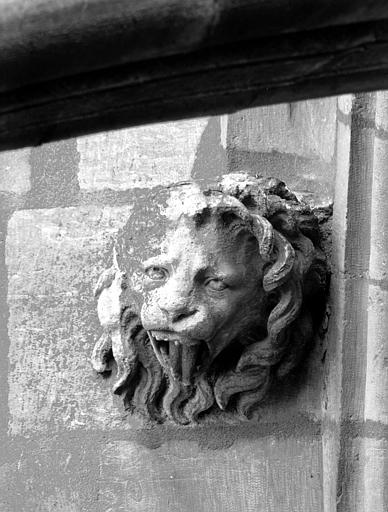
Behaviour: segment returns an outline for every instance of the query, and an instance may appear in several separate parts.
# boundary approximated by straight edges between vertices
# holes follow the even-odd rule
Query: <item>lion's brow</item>
[[[167,255],[162,254],[161,255],[153,256],[142,262],[142,265],[144,269],[151,266],[155,265],[156,266],[170,265],[171,263],[171,259],[166,256]]]

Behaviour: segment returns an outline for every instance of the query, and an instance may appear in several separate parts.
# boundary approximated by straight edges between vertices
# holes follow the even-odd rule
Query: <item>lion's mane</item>
[[[167,417],[180,424],[195,422],[201,414],[214,408],[234,410],[241,416],[248,417],[267,395],[273,380],[282,379],[297,367],[313,339],[322,314],[326,291],[327,269],[325,256],[320,245],[320,232],[317,217],[308,205],[298,200],[281,181],[238,174],[226,176],[216,188],[204,192],[205,195],[222,194],[238,199],[243,212],[249,211],[249,220],[244,214],[244,220],[257,239],[261,257],[265,262],[263,282],[257,285],[262,286],[268,297],[268,318],[265,332],[253,333],[242,340],[237,339],[227,350],[228,365],[224,366],[218,362],[191,388],[167,377],[156,358],[141,322],[130,306],[123,306],[120,321],[120,347],[112,352],[118,368],[115,392],[124,394],[127,406],[156,421],[162,421]],[[105,334],[96,345],[94,353],[94,367],[100,371],[107,369],[107,362],[111,353],[111,345]]]

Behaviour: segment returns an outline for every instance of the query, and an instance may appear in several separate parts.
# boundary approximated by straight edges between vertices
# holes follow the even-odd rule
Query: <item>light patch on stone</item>
[[[93,289],[106,263],[103,259],[114,236],[130,215],[133,206],[107,207],[90,206],[77,208],[59,208],[48,210],[20,211],[15,213],[9,222],[6,246],[6,260],[9,278],[8,301],[10,311],[9,324],[10,349],[9,354],[10,369],[9,378],[9,409],[10,413],[9,430],[11,434],[55,430],[123,428],[122,409],[116,407],[111,391],[111,382],[103,381],[96,386],[96,376],[91,366],[90,355],[99,332]]]
[[[227,135],[228,119],[228,115],[224,115],[220,116],[220,129],[221,133],[220,134],[220,141],[222,146],[226,151],[227,147]]]
[[[156,124],[139,127],[101,133],[78,138],[77,145],[80,156],[79,173],[79,184],[82,189],[99,190],[106,188],[116,190],[124,190],[137,187],[144,188],[149,188],[161,185],[165,186],[173,183],[190,179],[198,145],[203,132],[208,122],[206,117],[182,121]]]
[[[167,201],[167,206],[164,208],[160,206],[160,212],[170,220],[175,221],[179,219],[181,215],[185,214],[188,215],[192,215],[197,212],[206,207],[206,200],[198,185],[194,183],[184,184],[172,189]]]
[[[165,208],[161,207],[160,210],[161,214],[165,216],[171,221],[177,221],[182,215],[191,216],[201,212],[207,207],[212,207],[221,206],[234,208],[243,208],[236,198],[221,193],[217,196],[205,196],[198,185],[194,183],[190,183],[186,184],[182,184],[172,189]]]
[[[30,190],[30,175],[31,171],[29,157],[31,149],[29,148],[22,148],[24,149],[13,150],[0,152],[0,191],[18,194],[24,194]]]
[[[351,94],[345,94],[347,95],[342,95],[337,97],[337,101],[338,107],[341,112],[346,115],[349,115],[351,112],[353,99],[353,95]]]

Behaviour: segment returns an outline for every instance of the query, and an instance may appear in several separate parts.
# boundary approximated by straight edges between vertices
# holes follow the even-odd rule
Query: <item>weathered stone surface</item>
[[[332,99],[251,111],[226,118],[205,120],[188,152],[184,136],[176,142],[163,138],[146,142],[153,149],[143,167],[140,148],[136,173],[127,172],[126,137],[112,134],[83,143],[72,141],[33,149],[31,178],[26,165],[22,186],[7,176],[3,191],[30,196],[27,209],[102,201],[124,203],[132,194],[100,191],[104,188],[117,190],[145,186],[149,195],[138,189],[132,195],[143,196],[124,208],[83,207],[16,212],[8,225],[7,250],[10,318],[6,309],[1,311],[1,320],[9,321],[10,352],[9,397],[9,433],[0,425],[0,512],[50,512],[183,511],[332,512],[336,510],[385,512],[387,491],[387,302],[387,217],[385,209],[387,182],[387,104],[383,93],[377,94],[375,127],[373,118],[361,119],[358,127],[352,120],[352,97],[340,98],[336,138],[332,126]],[[317,340],[312,353],[291,385],[281,385],[245,431],[240,425],[234,428],[232,441],[220,432],[226,427],[217,420],[202,427],[169,429],[159,425],[149,430],[135,428],[133,419],[124,418],[121,400],[112,398],[113,379],[97,380],[88,360],[99,331],[92,290],[105,262],[109,242],[130,211],[134,240],[133,260],[159,242],[161,229],[155,213],[160,204],[154,183],[166,184],[192,176],[199,181],[212,181],[221,173],[243,170],[277,176],[315,200],[331,201],[335,181],[331,308],[328,337]],[[166,175],[152,170],[152,163],[159,158]],[[83,167],[78,175],[83,191],[79,192],[77,174],[80,157]],[[6,326],[2,328],[5,354],[7,349]],[[7,407],[0,403],[2,417],[8,417]],[[368,138],[358,138],[358,130],[368,132]],[[367,188],[361,181],[374,174]],[[150,239],[141,235],[151,226]],[[174,165],[183,161],[184,172]],[[162,158],[165,144],[170,153]],[[2,389],[6,401],[7,386]]]
[[[99,501],[104,512],[167,512],[230,512],[241,511],[274,512],[307,511],[321,512],[321,469],[320,442],[315,439],[279,439],[272,436],[248,441],[242,440],[235,443],[232,447],[215,450],[199,449],[197,443],[190,441],[170,441],[155,449],[150,449],[136,443],[124,441],[109,442],[101,455],[100,490]]]
[[[89,361],[91,348],[97,334],[97,320],[94,310],[93,287],[102,268],[102,259],[113,236],[131,211],[131,206],[118,208],[88,207],[30,211],[20,211],[14,214],[8,225],[6,256],[9,275],[8,303],[10,308],[9,333],[11,343],[9,355],[10,360],[9,389],[10,432],[14,434],[62,428],[69,429],[83,429],[104,428],[122,425],[120,412],[115,407],[108,384],[96,385],[96,379]]]
[[[350,154],[351,132],[350,128],[351,118],[352,95],[345,95],[338,98],[337,138],[336,155],[336,168],[337,170],[334,182],[334,191],[335,203],[333,213],[332,246],[333,244],[332,263],[334,270],[343,272],[345,268],[345,252],[346,238],[343,234],[346,232],[347,214],[346,207],[348,199],[348,187]]]
[[[176,182],[190,179],[198,144],[208,122],[208,118],[200,118],[170,123],[163,123],[109,132],[105,132],[90,136],[80,137],[77,141],[78,150],[80,154],[79,175],[80,189],[96,190],[107,188],[115,190],[124,190],[136,187],[153,187],[159,185],[167,185]]]
[[[189,439],[181,439],[176,431],[158,440],[153,432],[148,433],[155,438],[151,445],[144,438],[133,439],[132,431],[118,437],[80,431],[51,437],[44,435],[38,440],[13,440],[12,447],[0,468],[0,512],[53,512],[58,510],[64,512],[233,512],[284,512],[295,511],[322,512],[321,469],[320,439],[313,436],[294,435],[283,437],[277,434],[260,437],[252,429],[251,436],[231,443],[223,435],[222,429],[212,436],[218,438],[217,448],[198,445],[205,434],[197,429]]]
[[[0,152],[0,192],[8,192],[18,194],[26,193],[30,188],[30,172],[31,172],[29,159],[31,150],[28,148],[22,148],[24,149]]]
[[[365,491],[363,497],[359,492],[357,498],[362,502],[359,510],[378,512],[382,512],[386,511],[388,502],[387,496],[388,492],[387,463],[388,459],[388,440],[379,438],[368,438],[363,440],[361,448],[354,452],[354,456],[362,470],[364,479],[361,485]]]
[[[97,481],[100,456],[98,438],[88,433],[78,436],[73,433],[69,436],[55,436],[51,438],[47,434],[40,439],[32,441],[20,438],[12,440],[8,447],[3,448],[4,459],[0,464],[0,512],[14,512],[80,512],[99,511],[98,502],[98,485]]]
[[[10,432],[16,434],[63,429],[114,429],[128,426],[122,420],[124,410],[118,397],[111,397],[112,379],[97,381],[89,361],[93,346],[100,333],[93,292],[99,274],[110,260],[107,249],[118,228],[129,218],[133,245],[130,249],[134,265],[157,244],[162,234],[156,215],[160,205],[151,191],[147,194],[136,194],[135,207],[100,208],[95,206],[46,210],[22,211],[15,213],[8,225],[7,258],[9,281],[8,303],[10,308],[9,333],[11,342],[9,386]],[[303,372],[303,382],[293,382],[277,390],[273,398],[260,413],[267,421],[283,421],[287,415],[307,415],[313,420],[319,417],[322,367],[321,360],[322,347],[317,345],[308,365],[309,370]]]
[[[385,135],[388,127],[388,93],[377,93],[376,104],[376,117],[377,131],[374,143],[374,169],[372,186],[371,209],[371,226],[369,272],[370,281],[368,303],[368,335],[366,381],[366,396],[365,419],[370,419],[388,425],[388,345],[387,341],[388,319],[388,212],[386,204],[388,181],[387,171],[388,163],[388,141]],[[388,461],[388,449],[386,455]]]
[[[330,163],[334,155],[335,144],[336,98],[326,98],[294,103],[286,103],[240,111],[232,116],[242,129],[234,133],[233,142],[236,147],[247,150],[270,152],[275,151],[293,154],[310,158],[318,158],[326,162]]]
[[[77,149],[76,139],[68,139],[62,141],[54,142],[45,144],[32,148],[30,160],[31,164],[31,178],[32,186],[26,204],[26,208],[47,208],[73,206],[78,204],[77,198],[79,193],[78,175],[79,155]]]
[[[163,241],[156,246],[157,255],[148,253],[138,254],[143,263],[138,272],[133,272],[134,227],[132,217],[118,237],[109,267],[101,275],[98,285],[98,313],[103,332],[93,351],[93,364],[97,372],[106,372],[111,352],[118,369],[114,392],[123,392],[126,401],[144,416],[158,422],[169,420],[177,424],[195,423],[212,414],[226,411],[241,418],[249,418],[270,395],[275,382],[285,381],[309,351],[322,319],[326,298],[327,266],[318,225],[318,218],[279,181],[253,178],[247,174],[226,175],[215,191],[203,192],[197,185],[186,185],[172,189],[165,210],[165,228],[159,223]],[[148,238],[150,234],[145,230],[142,236]]]
[[[326,204],[333,201],[333,193],[335,170],[334,162],[336,134],[336,118],[337,98],[326,98],[303,102],[270,106],[245,110],[229,116],[228,129],[228,143],[229,168],[232,172],[252,170],[266,177],[274,176],[284,180],[293,191],[298,192],[311,199],[312,204]]]
[[[327,397],[323,400],[325,429],[323,447],[324,467],[324,493],[328,511],[335,509],[339,512],[363,512],[371,510],[382,512],[386,510],[387,485],[387,357],[387,306],[386,251],[387,243],[386,180],[387,146],[383,122],[387,112],[386,93],[370,93],[352,98],[340,98],[339,107],[337,141],[337,171],[333,223],[333,272],[331,296],[331,316],[328,336],[327,369]]]
[[[367,332],[368,340],[366,352],[365,403],[364,416],[365,420],[371,420],[382,423],[388,426],[388,346],[387,339],[388,317],[388,290],[382,290],[380,286],[369,284],[368,311],[368,330]],[[388,459],[388,450],[387,452],[387,461]]]

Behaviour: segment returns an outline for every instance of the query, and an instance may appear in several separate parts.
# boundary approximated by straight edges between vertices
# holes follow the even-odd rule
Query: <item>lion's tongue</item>
[[[191,384],[194,374],[196,370],[196,366],[198,357],[198,352],[201,346],[197,345],[192,345],[184,347],[185,354],[182,358],[182,382],[187,385]]]
[[[181,374],[181,369],[182,349],[182,345],[178,344],[177,345],[174,341],[170,341],[169,344],[169,351],[170,363],[172,371],[173,377],[178,380],[180,380]]]
[[[191,385],[196,366],[199,345],[184,345],[170,341],[169,344],[169,350],[170,362],[174,378],[182,381],[186,385]]]

